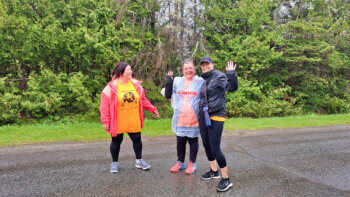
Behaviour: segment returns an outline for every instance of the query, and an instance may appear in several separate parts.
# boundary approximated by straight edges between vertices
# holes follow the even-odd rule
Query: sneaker
[[[118,162],[112,162],[110,170],[111,173],[117,173],[118,171]]]
[[[217,187],[217,191],[223,192],[226,191],[233,186],[233,184],[229,178],[223,178],[219,183]]]
[[[173,172],[174,172],[174,173],[186,168],[185,164],[179,161],[172,167],[171,167],[170,171]]]
[[[194,163],[190,161],[185,171],[186,174],[193,174],[197,168],[195,163]]]
[[[141,169],[146,170],[150,168],[151,166],[142,159],[138,159],[140,160],[136,160],[135,167],[138,168],[143,168]]]
[[[210,171],[206,173],[201,176],[201,179],[205,180],[209,180],[213,178],[217,179],[220,178],[219,172],[217,171],[215,172],[211,170]]]

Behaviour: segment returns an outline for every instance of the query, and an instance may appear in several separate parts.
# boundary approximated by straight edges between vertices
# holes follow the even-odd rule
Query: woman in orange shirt
[[[142,82],[132,78],[132,73],[131,66],[125,62],[118,62],[112,74],[116,76],[109,82],[102,92],[100,108],[101,120],[104,129],[111,134],[112,140],[110,147],[110,151],[112,156],[113,161],[109,172],[114,173],[118,172],[119,165],[118,160],[120,150],[120,146],[123,140],[123,134],[127,132],[133,143],[133,147],[136,157],[135,167],[145,170],[149,169],[151,166],[142,159],[142,152],[141,129],[143,126],[144,120],[143,113],[143,109],[145,109],[152,113],[157,117],[159,116],[157,108],[153,106],[145,96],[144,90],[141,86]]]

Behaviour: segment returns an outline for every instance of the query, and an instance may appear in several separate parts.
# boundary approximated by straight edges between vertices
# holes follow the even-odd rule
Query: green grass
[[[225,123],[225,130],[235,131],[240,130],[258,130],[270,128],[276,128],[280,129],[287,128],[295,128],[310,127],[325,126],[346,124],[350,124],[350,114],[323,115],[318,115],[312,114],[314,115],[291,116],[285,117],[262,118],[258,119],[248,118],[236,118],[228,119]]]
[[[76,122],[74,123],[46,123],[22,125],[20,126],[16,125],[4,126],[0,127],[0,147],[3,146],[19,145],[48,142],[69,141],[92,141],[105,139],[109,139],[111,137],[102,128],[101,124],[96,122]],[[269,128],[298,128],[305,127],[324,126],[342,124],[350,124],[350,114],[341,114],[337,115],[310,115],[285,117],[267,118],[256,119],[250,118],[236,118],[228,119],[225,123],[225,130],[233,131],[242,130],[261,130]],[[150,137],[172,135],[171,126],[171,119],[162,119],[160,120],[145,120],[145,126],[142,130],[142,134]]]

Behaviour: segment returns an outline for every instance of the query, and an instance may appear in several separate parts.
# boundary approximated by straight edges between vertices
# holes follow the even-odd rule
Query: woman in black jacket
[[[200,132],[205,150],[210,166],[210,171],[200,176],[204,180],[209,180],[213,178],[220,178],[216,163],[217,162],[220,168],[222,179],[217,187],[217,191],[226,191],[234,185],[228,177],[226,160],[221,150],[220,146],[224,122],[226,119],[226,97],[225,95],[226,91],[233,92],[238,89],[238,80],[235,71],[236,65],[231,61],[227,62],[227,66],[226,69],[227,75],[219,71],[215,70],[212,58],[208,56],[204,56],[200,61],[200,65],[203,73],[202,76],[205,81],[205,85],[201,88],[201,100],[200,104],[201,108],[207,106],[210,119],[211,126],[205,125],[204,114],[201,115],[200,126]]]

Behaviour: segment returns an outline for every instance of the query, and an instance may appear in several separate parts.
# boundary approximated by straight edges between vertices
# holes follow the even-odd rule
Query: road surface
[[[243,131],[231,132],[225,131],[222,143],[222,148],[227,160],[230,177],[234,184],[234,188],[224,193],[219,193],[215,190],[219,180],[202,181],[199,176],[209,170],[208,163],[201,143],[197,160],[198,170],[192,175],[186,175],[183,171],[178,173],[170,173],[169,168],[176,163],[176,141],[175,136],[152,138],[143,137],[143,158],[152,166],[150,170],[144,171],[134,167],[135,158],[130,139],[126,135],[121,148],[119,173],[113,174],[109,173],[111,158],[109,151],[110,141],[88,142],[69,142],[49,144],[39,144],[23,146],[0,148],[0,196],[145,196],[270,196],[328,196],[350,196],[350,125],[340,125],[336,126],[281,130],[272,129],[261,131]],[[185,156],[187,161],[189,154]]]

